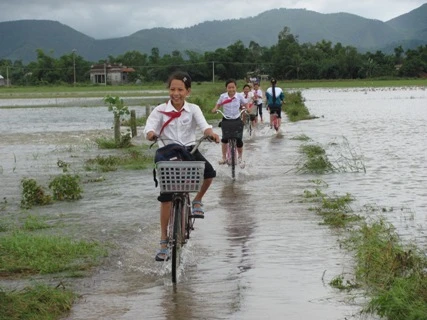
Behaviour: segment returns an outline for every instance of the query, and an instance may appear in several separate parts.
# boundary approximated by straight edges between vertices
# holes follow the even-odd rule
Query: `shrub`
[[[54,178],[50,183],[49,187],[52,191],[54,200],[77,200],[83,197],[81,195],[82,190],[79,184],[81,178],[77,175],[64,174]]]
[[[51,196],[46,194],[42,187],[38,185],[34,179],[28,179],[24,178],[21,182],[22,188],[23,186],[21,205],[22,208],[28,209],[35,205],[44,205],[51,204],[52,200]]]

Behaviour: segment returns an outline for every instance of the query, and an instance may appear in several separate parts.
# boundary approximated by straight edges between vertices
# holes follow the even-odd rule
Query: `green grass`
[[[305,144],[300,147],[300,152],[305,156],[303,160],[298,164],[298,168],[297,172],[302,173],[310,173],[321,174],[328,173],[336,171],[335,167],[332,164],[329,160],[324,149],[320,145],[314,144]]]
[[[73,302],[77,297],[73,292],[63,287],[52,287],[44,284],[36,283],[34,285],[28,286],[21,290],[8,292],[0,290],[0,319],[9,320],[48,320],[59,319],[61,315],[63,315],[70,310]]]
[[[313,116],[311,116],[308,109],[304,103],[304,99],[300,91],[296,91],[298,92],[287,93],[285,99],[285,103],[283,108],[288,118],[292,123],[297,121],[313,119]]]
[[[354,253],[356,264],[354,272],[354,279],[348,280],[344,274],[339,275],[329,282],[331,286],[340,290],[364,289],[367,294],[367,303],[361,312],[379,315],[384,319],[393,320],[427,320],[427,259],[424,253],[414,245],[403,245],[401,240],[394,227],[383,218],[379,218],[369,224],[360,216],[354,214],[349,204],[354,199],[348,194],[341,196],[329,196],[317,188],[313,191],[305,190],[303,196],[305,200],[319,205],[311,209],[323,218],[323,223],[341,231],[344,238],[340,240],[342,247]],[[372,207],[369,213],[371,217],[374,213]]]
[[[50,228],[51,226],[46,222],[47,218],[40,217],[33,215],[28,215],[25,219],[21,229],[31,231],[37,230]]]
[[[0,246],[2,253],[0,261],[0,272],[4,274],[24,274],[44,274],[61,272],[66,271],[87,270],[94,265],[98,258],[106,256],[106,250],[96,242],[90,242],[82,240],[75,240],[65,237],[53,235],[45,235],[19,231],[16,231],[0,236]]]
[[[123,150],[119,155],[115,155],[101,156],[99,155],[95,158],[86,160],[85,165],[85,169],[88,171],[97,171],[104,172],[115,171],[120,168],[130,170],[138,170],[145,169],[153,164],[153,155],[149,154],[145,148],[137,147],[131,147]]]
[[[117,95],[124,97],[129,96],[137,96],[141,95],[143,90],[160,90],[163,92],[155,93],[150,93],[150,96],[163,96],[168,93],[166,83],[157,82],[155,83],[144,83],[140,85],[106,86],[91,85],[73,86],[51,86],[17,87],[4,87],[0,88],[0,98],[6,99],[11,98],[58,97],[103,97],[108,94]],[[301,81],[278,81],[278,86],[285,90],[290,89],[324,88],[379,87],[421,86],[427,87],[427,79],[375,79],[365,80],[323,80]],[[212,109],[220,93],[225,92],[225,81],[218,81],[214,83],[208,82],[197,83],[193,82],[191,96],[203,95],[216,97],[215,101],[208,99],[206,102]],[[261,83],[261,89],[266,90],[269,86],[269,82],[265,81]],[[242,80],[238,80],[238,90],[241,90],[245,82]]]

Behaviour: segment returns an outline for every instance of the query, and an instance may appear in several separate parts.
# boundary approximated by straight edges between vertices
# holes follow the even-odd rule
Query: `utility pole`
[[[74,83],[74,87],[76,84],[76,72],[75,57],[75,53],[78,51],[75,49],[72,50],[73,58],[73,71]]]
[[[215,82],[214,78],[215,80],[215,69],[214,65],[215,67],[215,63],[216,62],[212,61],[212,75],[213,73],[212,80],[213,84]]]
[[[104,84],[106,87],[107,83],[107,73],[106,69],[107,70],[106,66],[106,62],[104,62]]]
[[[8,88],[9,86],[9,70],[8,72],[9,67],[7,64],[6,69],[6,84]]]

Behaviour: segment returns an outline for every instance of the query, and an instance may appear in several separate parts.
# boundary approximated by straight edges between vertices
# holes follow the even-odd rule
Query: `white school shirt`
[[[254,94],[251,90],[250,92],[249,90],[247,98],[245,98],[245,93],[243,92],[241,92],[241,94],[245,102],[245,104],[249,104],[249,108],[250,106],[250,105],[254,103]]]
[[[256,91],[256,93],[258,97],[259,98],[255,100],[255,102],[257,105],[262,104],[263,100],[263,92],[260,88],[256,90],[254,88],[252,91],[254,94],[254,96]]]
[[[208,124],[199,106],[191,103],[185,102],[181,116],[172,120],[163,130],[161,136],[164,140],[159,139],[158,143],[160,148],[166,144],[177,143],[188,146],[194,145],[196,138],[196,131],[199,127],[203,134],[205,130],[213,127]],[[171,112],[176,111],[169,99],[169,101],[158,106],[151,112],[147,119],[145,128],[144,129],[144,135],[146,136],[148,132],[153,131],[158,136],[164,123],[168,121],[170,117],[158,111],[162,111]]]
[[[224,113],[226,117],[233,119],[239,118],[240,116],[240,106],[246,104],[245,100],[241,94],[237,93],[234,96],[232,101],[223,105],[220,104],[227,99],[231,99],[226,91],[225,93],[221,94],[216,104],[223,108],[223,113]]]

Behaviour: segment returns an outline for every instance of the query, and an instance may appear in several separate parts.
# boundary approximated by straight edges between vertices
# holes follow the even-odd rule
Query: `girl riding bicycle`
[[[196,141],[196,130],[198,126],[204,135],[211,137],[218,144],[220,140],[218,135],[213,132],[212,126],[208,124],[199,106],[188,102],[184,99],[190,94],[191,88],[191,78],[186,72],[175,72],[169,77],[168,86],[170,99],[165,103],[158,105],[150,114],[145,125],[144,134],[148,140],[154,141],[158,138],[159,147],[163,147],[165,144],[178,143],[184,146],[188,146]],[[161,238],[160,242],[161,248],[156,254],[155,259],[158,261],[168,260],[169,254],[167,247],[167,229],[171,207],[172,194],[164,193],[157,198],[161,202],[160,209],[160,216]],[[211,165],[198,150],[194,154],[194,160],[199,161],[205,161],[204,181],[200,190],[193,199],[192,206],[192,213],[195,218],[204,218],[204,213],[202,199],[211,184],[216,172]]]
[[[222,122],[227,121],[236,121],[240,120],[240,112],[241,108],[247,108],[247,104],[244,98],[241,94],[237,93],[237,84],[234,79],[230,79],[226,81],[225,85],[227,92],[221,94],[217,102],[215,107],[211,112],[216,113],[219,108],[223,107],[223,112],[226,117],[223,117]],[[243,143],[242,138],[237,138],[237,142],[238,160],[240,166],[244,168],[243,153]],[[228,139],[221,139],[222,145],[222,160],[219,161],[219,164],[226,164],[226,155],[227,149]]]
[[[263,92],[259,85],[259,82],[254,82],[253,85],[253,89],[252,91],[254,95],[254,101],[257,108],[257,117],[258,115],[262,124],[263,122],[262,108],[263,106]]]
[[[253,127],[255,127],[257,116],[257,107],[255,104],[254,95],[249,84],[245,84],[243,87],[243,91],[242,94],[247,105],[247,109],[248,113],[244,113],[242,114],[243,118],[242,118],[245,123],[247,122],[246,117],[250,116],[250,123],[251,121]]]
[[[284,103],[285,97],[282,89],[278,87],[276,87],[277,82],[276,79],[272,78],[270,82],[271,82],[271,87],[268,88],[265,93],[266,94],[267,104],[270,114],[270,127],[272,127],[273,120],[274,114],[277,114],[277,122],[278,120],[277,128],[277,132],[280,127],[281,121],[281,112],[282,104]]]

